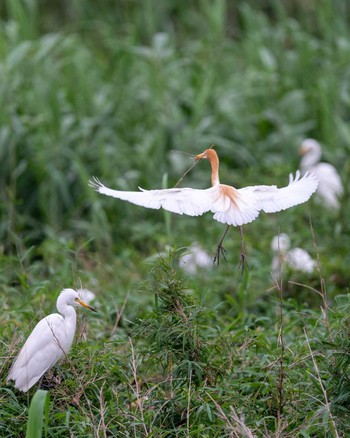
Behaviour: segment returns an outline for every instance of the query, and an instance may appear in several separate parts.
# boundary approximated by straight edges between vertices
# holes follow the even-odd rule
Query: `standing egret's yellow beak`
[[[301,146],[299,149],[299,154],[302,156],[306,154],[309,150],[310,149],[306,146]]]
[[[90,306],[86,303],[80,299],[78,298],[76,298],[75,301],[82,306],[92,311],[97,313],[97,312],[94,308]]]

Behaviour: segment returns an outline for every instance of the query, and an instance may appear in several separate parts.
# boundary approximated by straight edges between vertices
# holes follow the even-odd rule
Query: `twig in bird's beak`
[[[194,168],[197,163],[196,157],[195,156],[195,160],[191,167],[183,174],[177,182],[174,187],[175,188],[179,185],[186,175]]]
[[[186,155],[192,157],[193,157],[193,154],[192,153],[188,153],[188,152],[175,149],[170,150],[177,153],[178,153],[182,155]]]
[[[174,188],[176,188],[187,174],[193,169],[198,162],[199,161],[204,158],[204,153],[203,153],[196,155],[194,158],[194,162],[192,166],[184,173],[175,185]],[[214,147],[214,144],[213,144],[208,148],[210,149]]]

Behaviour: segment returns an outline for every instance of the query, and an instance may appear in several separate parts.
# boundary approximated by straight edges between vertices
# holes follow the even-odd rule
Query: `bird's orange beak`
[[[198,161],[204,158],[205,158],[205,154],[204,153],[200,153],[202,154],[199,154],[195,156],[195,160]]]
[[[306,146],[301,146],[299,150],[299,154],[302,156],[306,154],[308,151],[310,149]]]
[[[80,299],[78,298],[76,298],[75,301],[82,306],[92,311],[97,313],[97,312],[94,308],[90,306],[86,303]]]

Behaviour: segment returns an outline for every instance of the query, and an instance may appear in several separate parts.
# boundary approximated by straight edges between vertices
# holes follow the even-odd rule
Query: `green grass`
[[[85,286],[96,292],[97,316],[80,311],[77,341],[67,359],[48,372],[41,385],[50,395],[47,436],[141,436],[162,437],[283,436],[287,437],[346,436],[349,432],[350,383],[349,378],[349,204],[350,170],[349,87],[350,33],[346,19],[350,9],[343,1],[298,2],[254,1],[155,1],[113,2],[51,2],[49,6],[35,0],[9,0],[0,5],[0,293],[0,342],[0,436],[25,436],[30,404],[37,387],[22,395],[5,381],[14,356],[38,320],[53,311],[56,298],[61,288]],[[110,187],[124,189],[173,187],[192,162],[190,158],[214,143],[221,160],[221,181],[240,187],[253,184],[284,184],[299,165],[298,146],[304,137],[314,137],[323,144],[323,158],[338,167],[346,191],[338,214],[327,210],[313,197],[308,203],[274,215],[263,214],[243,231],[250,271],[239,272],[240,234],[233,228],[226,239],[227,261],[194,276],[185,275],[177,265],[181,250],[197,240],[213,256],[224,228],[208,214],[196,219],[149,210],[98,195],[87,184],[94,175]],[[293,245],[303,247],[319,260],[320,272],[309,275],[285,271],[282,287],[271,280],[271,238],[280,231],[290,234]],[[205,188],[210,184],[208,163],[202,161],[183,179],[181,186]]]
[[[45,418],[45,426],[48,422],[49,400],[49,396],[47,391],[39,390],[34,394],[29,410],[27,427],[26,438],[40,438],[42,435],[44,423]]]

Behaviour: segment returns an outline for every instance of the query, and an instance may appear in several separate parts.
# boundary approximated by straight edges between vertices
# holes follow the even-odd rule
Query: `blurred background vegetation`
[[[154,313],[153,283],[148,283],[149,263],[172,247],[187,247],[196,240],[212,255],[224,228],[212,220],[211,213],[195,219],[144,209],[96,194],[87,184],[92,175],[98,177],[109,187],[129,190],[172,187],[192,163],[191,157],[214,144],[221,160],[221,181],[239,187],[257,184],[287,185],[289,173],[299,168],[298,148],[302,139],[313,136],[323,145],[323,158],[339,170],[345,189],[339,212],[328,211],[314,196],[309,203],[275,215],[261,215],[257,221],[245,227],[246,250],[251,270],[242,277],[238,269],[240,242],[238,231],[232,229],[225,243],[228,260],[215,269],[187,279],[186,286],[198,297],[196,303],[216,311],[206,313],[205,324],[218,326],[215,336],[237,329],[234,336],[247,347],[245,327],[267,332],[264,340],[254,331],[254,338],[263,350],[275,342],[276,295],[272,292],[270,239],[279,232],[289,233],[293,244],[309,251],[320,263],[321,271],[311,275],[288,273],[284,286],[290,309],[291,340],[303,333],[294,329],[304,310],[316,313],[309,317],[313,328],[320,324],[322,299],[312,289],[321,290],[325,284],[330,307],[342,296],[341,312],[335,311],[335,332],[345,325],[350,261],[349,191],[350,169],[350,4],[341,0],[236,0],[103,0],[98,2],[91,0],[6,0],[0,3],[0,300],[3,310],[0,333],[10,353],[10,343],[16,327],[21,334],[33,314],[50,312],[59,288],[84,285],[97,291],[104,320],[91,321],[90,333],[102,342],[109,339],[126,344],[132,328],[136,323],[138,336],[145,333],[145,348],[156,345],[150,328],[141,321]],[[254,393],[254,370],[247,379],[245,414],[253,429],[259,430],[254,412],[270,418],[276,394],[270,388]],[[208,188],[210,181],[209,164],[201,161],[183,180],[181,186]],[[332,415],[318,428],[312,420],[309,434],[335,432]],[[126,302],[124,327],[115,330],[115,317]],[[22,409],[13,396],[3,417]],[[344,394],[342,385],[327,374],[332,390]],[[220,401],[230,413],[228,391]],[[10,361],[7,355],[0,369],[5,375]],[[103,357],[112,364],[111,351],[105,348]],[[213,335],[207,327],[200,335],[209,340]],[[290,427],[292,435],[301,424],[301,420]],[[308,398],[310,412],[318,411]],[[193,436],[207,436],[198,428]],[[135,437],[146,432],[136,427]],[[238,397],[238,384],[230,389]],[[262,405],[250,405],[252,397]],[[307,380],[296,373],[295,381]],[[243,352],[252,358],[256,351]],[[201,394],[197,406],[204,406]],[[208,406],[216,406],[207,399]]]

